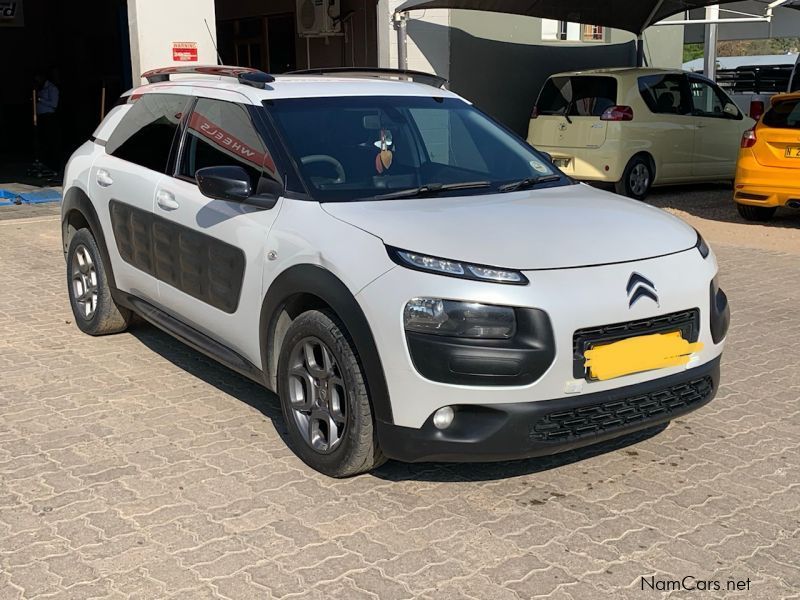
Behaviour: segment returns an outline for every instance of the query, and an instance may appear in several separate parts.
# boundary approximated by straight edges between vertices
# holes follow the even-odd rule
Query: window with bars
[[[596,25],[583,25],[583,36],[582,34],[583,41],[605,41],[605,27]]]
[[[581,24],[558,20],[542,19],[542,39],[547,41],[598,42],[602,42],[606,41],[606,28],[602,26]]]

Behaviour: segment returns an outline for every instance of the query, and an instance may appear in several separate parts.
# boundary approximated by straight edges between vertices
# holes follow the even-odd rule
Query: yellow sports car
[[[754,128],[745,132],[742,139],[737,168],[734,197],[740,216],[751,221],[767,221],[773,216],[780,205],[800,209],[800,92],[773,96],[770,108]]]

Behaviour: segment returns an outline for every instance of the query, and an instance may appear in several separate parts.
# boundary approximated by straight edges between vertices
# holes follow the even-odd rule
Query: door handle
[[[104,169],[99,169],[96,174],[96,180],[99,186],[104,187],[108,187],[113,184],[113,179],[108,171]]]
[[[172,193],[165,190],[159,190],[156,195],[156,199],[158,206],[165,210],[171,211],[179,208],[179,204]]]

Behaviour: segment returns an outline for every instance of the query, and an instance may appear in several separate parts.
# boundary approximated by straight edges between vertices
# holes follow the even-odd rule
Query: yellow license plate
[[[785,151],[785,158],[800,158],[800,146],[788,146]]]
[[[586,359],[585,365],[591,378],[597,380],[607,380],[636,373],[652,370],[687,365],[693,353],[701,351],[704,345],[700,342],[692,343],[683,338],[680,331],[654,334],[630,338],[607,344],[595,346],[583,353]]]

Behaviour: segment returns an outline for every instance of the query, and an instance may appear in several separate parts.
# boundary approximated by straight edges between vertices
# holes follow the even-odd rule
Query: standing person
[[[38,73],[35,77],[37,95],[36,110],[38,124],[40,147],[43,160],[47,167],[56,171],[60,169],[60,134],[57,119],[57,112],[59,104],[60,94],[58,87],[53,83],[52,79]]]

